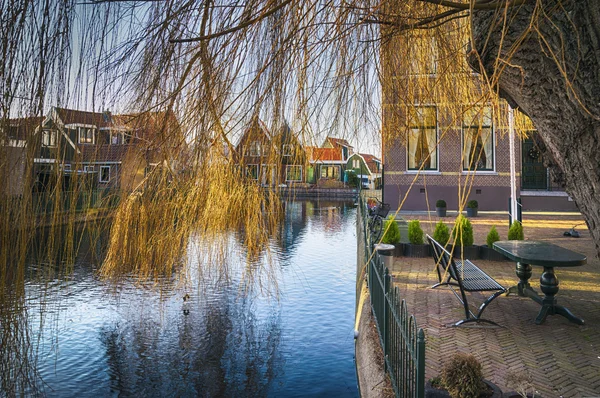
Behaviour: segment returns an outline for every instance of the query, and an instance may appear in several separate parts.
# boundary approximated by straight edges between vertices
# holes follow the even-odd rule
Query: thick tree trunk
[[[553,165],[564,179],[566,190],[576,202],[586,221],[599,253],[600,249],[600,2],[596,0],[545,0],[543,9],[535,8],[535,2],[509,11],[507,27],[503,27],[504,17],[502,12],[477,11],[473,13],[472,22],[474,47],[488,76],[497,78],[497,85],[500,93],[513,107],[517,107],[532,119],[548,151],[554,160]],[[474,69],[480,70],[478,58],[471,53],[469,61]],[[511,47],[520,41],[517,50],[511,55]]]

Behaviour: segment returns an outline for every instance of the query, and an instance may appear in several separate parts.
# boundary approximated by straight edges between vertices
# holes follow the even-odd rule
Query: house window
[[[492,109],[489,105],[482,108],[473,107],[465,110],[463,114],[463,123],[462,127],[463,133],[463,171],[494,171],[494,137],[492,117]]]
[[[337,166],[321,166],[321,178],[339,179],[339,167]]]
[[[246,155],[249,156],[255,156],[253,157],[261,156],[261,143],[258,141],[252,141],[248,147],[247,146]]]
[[[99,182],[102,183],[106,183],[110,182],[110,166],[100,166]]]
[[[90,166],[84,166],[84,172],[86,173],[90,173],[94,172],[94,166],[92,165]]]
[[[437,131],[437,115],[435,106],[418,106],[409,109],[410,114],[410,124],[408,134],[408,143],[407,147],[408,155],[408,170],[438,170]]]
[[[286,166],[286,181],[302,181],[302,166],[298,165],[290,165]]]
[[[360,168],[360,163],[358,159],[354,159],[352,165],[353,163],[353,168],[356,169]]]
[[[292,156],[294,152],[294,148],[292,144],[283,144],[282,148],[283,156]]]
[[[438,55],[435,37],[423,35],[424,36],[415,36],[411,37],[411,43],[409,56],[407,57],[409,64],[409,74],[414,75],[426,75],[435,74],[437,71],[437,63]]]
[[[43,130],[42,135],[42,145],[46,147],[56,147],[57,143],[57,131],[49,130]]]
[[[247,176],[252,179],[257,180],[258,180],[259,170],[259,166],[256,164],[246,165],[247,172]]]
[[[63,164],[62,167],[64,171],[71,171],[71,164]]]
[[[83,127],[79,127],[77,128],[78,134],[78,143],[81,144],[93,144],[95,143],[94,134],[94,129],[92,128]]]

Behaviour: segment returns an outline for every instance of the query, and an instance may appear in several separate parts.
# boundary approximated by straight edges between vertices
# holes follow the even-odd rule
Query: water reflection
[[[201,241],[190,244],[190,266],[155,283],[143,282],[132,277],[114,281],[103,280],[96,275],[106,247],[107,237],[96,230],[88,229],[75,238],[80,249],[72,264],[66,266],[62,257],[52,262],[31,260],[26,273],[0,290],[1,339],[0,364],[2,379],[0,395],[97,396],[296,396],[317,395],[356,396],[353,362],[352,327],[353,323],[355,251],[354,212],[350,203],[303,201],[285,204],[286,222],[272,240],[272,246],[250,265],[245,260],[244,247],[231,236],[223,240],[227,262],[217,267],[206,267],[207,249]],[[252,268],[265,269],[269,258],[275,267],[264,282],[257,278],[257,287],[249,288],[246,275]],[[48,234],[37,236],[43,246]]]

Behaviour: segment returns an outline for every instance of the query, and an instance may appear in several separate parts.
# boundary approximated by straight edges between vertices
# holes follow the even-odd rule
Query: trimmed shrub
[[[489,248],[493,248],[493,243],[500,240],[500,237],[495,227],[496,226],[492,226],[486,238],[486,243]]]
[[[356,174],[353,170],[349,170],[347,173],[347,178],[348,176],[347,182],[348,186],[358,188],[361,182],[357,175]]]
[[[453,398],[477,398],[485,390],[485,384],[483,380],[482,366],[473,355],[458,353],[453,355],[449,363],[441,369],[440,378],[443,386]]]
[[[420,228],[420,224],[419,220],[413,220],[408,223],[408,238],[410,243],[413,244],[422,244],[424,243],[423,238],[423,231],[421,227]]]
[[[457,245],[464,246],[472,246],[474,242],[472,225],[469,219],[461,215],[456,220],[453,232],[453,237]]]
[[[477,200],[469,200],[467,204],[467,208],[478,208],[478,204]]]
[[[438,207],[442,208],[447,207],[446,204],[447,203],[443,200],[441,199],[436,201],[436,207]]]
[[[450,239],[450,235],[448,226],[443,222],[441,220],[436,224],[435,229],[433,235],[434,240],[435,240],[444,246],[447,244]]]
[[[521,222],[515,220],[510,227],[508,233],[508,240],[524,240],[524,235],[523,228]]]
[[[393,216],[390,216],[385,220],[383,228],[385,232],[382,238],[382,243],[389,244],[396,244],[400,241],[401,237],[401,233],[398,224]]]

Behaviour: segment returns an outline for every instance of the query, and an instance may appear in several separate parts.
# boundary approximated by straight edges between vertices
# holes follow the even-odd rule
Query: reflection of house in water
[[[290,201],[284,202],[285,210],[285,220],[282,226],[282,231],[278,243],[286,256],[291,256],[293,249],[297,244],[303,232],[306,228],[308,223],[308,212],[313,213],[314,204],[308,201]]]

